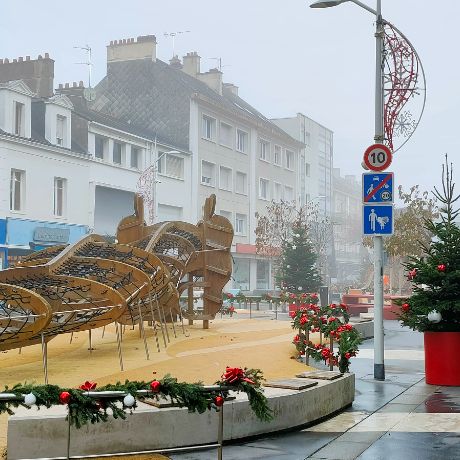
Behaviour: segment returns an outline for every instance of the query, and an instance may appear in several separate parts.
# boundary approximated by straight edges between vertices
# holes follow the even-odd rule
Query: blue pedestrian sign
[[[362,179],[363,189],[363,202],[371,204],[376,203],[393,203],[394,187],[394,177],[393,173],[384,172],[386,173],[363,173]]]
[[[383,205],[379,205],[363,204],[363,233],[365,236],[374,235],[393,235],[393,226],[394,222],[393,217],[393,204]]]

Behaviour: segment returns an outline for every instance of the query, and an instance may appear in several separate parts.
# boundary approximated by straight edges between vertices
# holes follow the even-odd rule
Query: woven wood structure
[[[233,228],[228,220],[215,214],[215,195],[208,198],[205,203],[203,219],[196,225],[180,222],[166,222],[148,226],[144,223],[142,198],[136,194],[133,215],[122,219],[117,230],[118,243],[109,243],[102,237],[92,234],[69,246],[55,246],[29,255],[14,267],[0,272],[0,351],[22,347],[39,343],[43,346],[56,335],[100,328],[112,323],[119,325],[139,325],[142,333],[145,320],[154,327],[158,350],[157,324],[159,324],[165,345],[168,332],[164,322],[183,317],[179,302],[180,294],[188,289],[189,307],[186,314],[190,321],[197,319],[202,320],[205,328],[221,307],[223,288],[230,278],[232,264],[230,249],[233,237]],[[203,311],[198,315],[193,312],[193,287],[203,288]],[[147,357],[148,352],[144,336]]]

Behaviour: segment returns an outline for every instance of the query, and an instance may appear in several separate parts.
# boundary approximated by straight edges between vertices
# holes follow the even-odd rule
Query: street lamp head
[[[345,2],[350,1],[348,0],[324,0],[322,1],[316,1],[310,5],[310,8],[327,8],[336,6]]]

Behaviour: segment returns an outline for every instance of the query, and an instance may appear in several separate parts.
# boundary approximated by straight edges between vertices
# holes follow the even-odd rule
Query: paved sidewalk
[[[386,379],[383,383],[373,379],[373,340],[363,342],[361,357],[353,361],[353,371],[356,375],[356,397],[352,408],[326,421],[303,430],[244,443],[224,446],[224,460],[250,460],[254,459],[277,460],[300,460],[309,459],[346,460],[350,459],[371,460],[389,459],[394,460],[443,460],[460,459],[460,387],[438,387],[424,384],[423,341],[422,335],[400,327],[397,321],[385,321]],[[172,460],[213,460],[217,458],[215,450],[172,455]]]

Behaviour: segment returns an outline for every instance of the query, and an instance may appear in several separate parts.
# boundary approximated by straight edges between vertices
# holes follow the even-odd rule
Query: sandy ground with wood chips
[[[89,351],[88,331],[75,334],[70,345],[70,334],[59,336],[48,343],[48,369],[49,383],[75,387],[87,380],[95,381],[100,385],[126,380],[149,380],[160,378],[169,373],[180,381],[194,382],[201,381],[209,385],[218,380],[226,366],[261,368],[266,379],[288,378],[309,368],[291,358],[296,352],[291,342],[294,334],[288,321],[250,320],[242,312],[231,318],[217,319],[211,322],[209,330],[203,330],[200,322],[185,327],[185,336],[180,326],[176,326],[176,338],[169,324],[170,342],[165,350],[161,335],[159,335],[161,352],[157,351],[152,329],[146,328],[150,360],[146,359],[145,348],[138,329],[125,328],[122,344],[124,371],[120,372],[115,331],[113,326],[108,326],[102,339],[102,329],[92,331],[93,352]],[[0,387],[26,381],[40,383],[44,381],[40,345],[22,349],[21,353],[17,350],[0,353]],[[0,456],[6,445],[7,417],[3,414],[0,418]],[[167,458],[162,456],[128,457],[132,458],[154,459]]]

